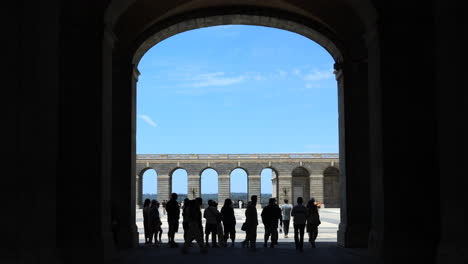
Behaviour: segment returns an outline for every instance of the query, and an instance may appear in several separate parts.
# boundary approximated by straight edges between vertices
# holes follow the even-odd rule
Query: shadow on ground
[[[122,252],[113,260],[112,264],[126,264],[130,263],[134,264],[147,263],[168,263],[172,264],[185,263],[216,263],[229,264],[268,263],[284,263],[288,264],[301,263],[306,259],[311,262],[324,264],[341,263],[352,264],[357,263],[364,264],[376,262],[368,255],[367,249],[352,249],[339,247],[335,242],[317,242],[317,248],[312,248],[305,243],[303,252],[297,251],[293,243],[281,243],[275,248],[264,248],[262,243],[257,243],[257,248],[255,252],[248,248],[242,248],[240,243],[236,243],[235,248],[209,248],[208,253],[204,255],[200,253],[199,246],[195,245],[189,249],[189,253],[185,255],[182,254],[180,248],[169,248],[166,244],[159,247],[151,247],[143,245],[138,248]]]

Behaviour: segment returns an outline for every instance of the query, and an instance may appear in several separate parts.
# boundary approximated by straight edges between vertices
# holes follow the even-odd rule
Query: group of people
[[[209,246],[209,239],[211,234],[211,247],[228,247],[228,239],[232,240],[230,246],[234,248],[236,233],[236,221],[232,199],[226,199],[223,206],[219,212],[217,202],[213,200],[208,200],[208,207],[201,213],[202,198],[198,197],[192,200],[186,198],[181,207],[177,201],[178,195],[172,192],[171,198],[164,207],[167,213],[168,229],[168,243],[170,247],[179,247],[173,238],[179,227],[179,219],[182,212],[182,225],[184,233],[184,243],[182,247],[182,253],[186,253],[193,240],[197,242],[202,253],[206,253]],[[303,251],[304,232],[307,230],[311,247],[316,248],[315,243],[318,233],[318,227],[321,223],[317,207],[313,198],[307,202],[307,206],[303,206],[303,198],[299,197],[295,206],[290,205],[286,199],[280,208],[275,198],[270,198],[268,205],[261,211],[261,218],[265,228],[264,247],[268,247],[268,243],[270,239],[270,248],[274,248],[278,243],[278,227],[280,232],[284,229],[285,238],[288,238],[290,220],[293,216],[294,237],[296,250]],[[162,225],[158,210],[159,206],[158,201],[146,199],[143,208],[143,213],[145,236],[145,244],[153,244],[153,238],[156,245],[161,245]],[[248,247],[256,251],[256,244],[258,220],[257,206],[257,196],[253,194],[246,207],[245,214],[246,219],[241,229],[246,232],[246,238],[241,243],[242,247]],[[205,228],[203,231],[202,218],[206,219]]]

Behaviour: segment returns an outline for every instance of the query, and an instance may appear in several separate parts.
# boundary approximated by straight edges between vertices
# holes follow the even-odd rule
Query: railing
[[[278,154],[137,154],[137,160],[144,160],[148,159],[157,160],[194,160],[217,159],[235,160],[242,159],[338,159],[340,154],[334,153],[280,153]]]

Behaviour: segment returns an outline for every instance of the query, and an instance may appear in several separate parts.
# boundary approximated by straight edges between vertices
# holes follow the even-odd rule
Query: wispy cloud
[[[315,70],[303,76],[303,79],[307,81],[318,81],[320,80],[333,78],[334,75],[333,75],[332,71],[325,71]]]
[[[192,82],[187,86],[195,87],[199,87],[220,86],[226,86],[234,84],[239,83],[245,80],[247,78],[243,75],[240,75],[231,77],[227,77],[224,72],[214,72],[216,73],[212,73],[200,74],[196,75],[189,79],[194,82]]]
[[[145,121],[148,124],[153,127],[157,127],[157,125],[149,116],[145,115],[138,115],[138,117]]]

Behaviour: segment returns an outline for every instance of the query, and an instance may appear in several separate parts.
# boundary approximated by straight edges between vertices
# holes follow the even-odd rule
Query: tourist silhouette
[[[245,220],[241,227],[241,230],[244,231],[245,231],[245,239],[241,242],[241,246],[244,247],[248,247],[249,245],[248,239],[248,235],[247,220]],[[245,207],[249,207],[251,203],[250,200],[248,203],[247,201],[247,206]]]
[[[217,219],[217,230],[218,246],[221,247],[226,247],[226,242],[224,238],[224,230],[222,220],[222,215],[220,212],[217,216],[216,221]],[[218,203],[215,201],[213,201],[214,206],[217,210],[218,207]],[[218,209],[217,211],[219,212]]]
[[[153,236],[154,238],[154,242],[158,247],[161,243],[162,231],[163,233],[161,226],[162,224],[159,213],[159,203],[156,199],[151,201],[151,206],[149,214],[149,225],[151,232],[150,230],[149,244],[152,244]],[[159,236],[159,241],[158,239]]]
[[[200,213],[200,217],[199,226],[200,232],[202,235],[203,237],[203,232],[204,234],[203,229],[202,220],[202,216]],[[198,198],[195,198],[196,201],[199,205],[201,211],[201,208],[203,204],[203,199],[201,197],[196,197]]]
[[[188,204],[190,200],[191,199],[185,198],[183,204],[182,209],[182,217],[183,221],[182,223],[184,234],[184,240],[185,240],[188,233],[188,227],[189,229],[188,221],[188,217],[187,212],[188,208]]]
[[[218,223],[218,218],[220,217],[220,213],[215,206],[215,202],[213,200],[209,200],[208,203],[208,207],[205,209],[204,214],[204,218],[206,219],[205,232],[205,239],[207,247],[209,247],[209,236],[211,233],[212,239],[212,247],[218,247],[217,243]]]
[[[151,200],[147,198],[144,202],[142,211],[143,217],[144,232],[145,238],[145,244],[149,244],[150,232],[151,232],[150,228],[148,224],[149,220],[149,214],[150,210]]]
[[[188,248],[191,244],[194,239],[195,239],[200,248],[201,253],[207,253],[207,248],[203,240],[203,234],[200,228],[202,219],[201,212],[200,208],[202,203],[201,202],[202,200],[198,198],[194,200],[189,200],[188,202],[184,202],[188,224],[188,232],[186,237],[184,237],[185,240],[182,249],[182,253],[185,254],[188,252]]]
[[[297,201],[297,205],[293,207],[293,208],[290,215],[294,217],[293,223],[294,229],[294,238],[297,251],[298,250],[303,251],[304,229],[305,229],[306,217],[307,212],[306,207],[302,204],[303,202],[303,198],[298,196]]]
[[[234,247],[235,243],[235,238],[236,232],[235,228],[236,224],[236,220],[233,205],[232,200],[228,198],[227,200],[226,198],[223,207],[221,208],[221,212],[224,230],[224,240],[226,245],[227,243],[228,238],[230,238],[232,242],[231,247]]]
[[[263,208],[261,215],[262,221],[264,225],[265,232],[264,237],[264,246],[266,249],[270,234],[271,238],[270,248],[273,248],[276,243],[278,239],[278,223],[281,218],[281,210],[276,204],[276,198],[270,198],[267,206]]]
[[[257,234],[258,216],[256,207],[257,201],[257,196],[252,194],[251,199],[251,200],[248,205],[245,212],[246,222],[247,224],[246,239],[243,243],[243,246],[245,246],[245,242],[249,242],[249,246],[254,252],[256,249],[256,238]]]
[[[292,208],[293,208],[291,204],[288,203],[288,199],[284,199],[284,203],[281,207],[282,215],[282,219],[281,224],[283,228],[285,238],[288,238],[289,229],[291,213]]]
[[[166,207],[167,215],[167,219],[169,227],[168,234],[168,238],[170,247],[176,247],[178,246],[174,239],[175,235],[175,234],[178,230],[180,213],[180,209],[179,205],[177,201],[178,196],[175,192],[171,194],[171,199],[167,202]]]
[[[307,231],[309,235],[309,241],[311,245],[312,249],[316,247],[315,241],[317,237],[318,233],[318,227],[321,223],[318,211],[318,207],[315,203],[315,198],[311,198],[307,204],[307,216],[306,225]]]

